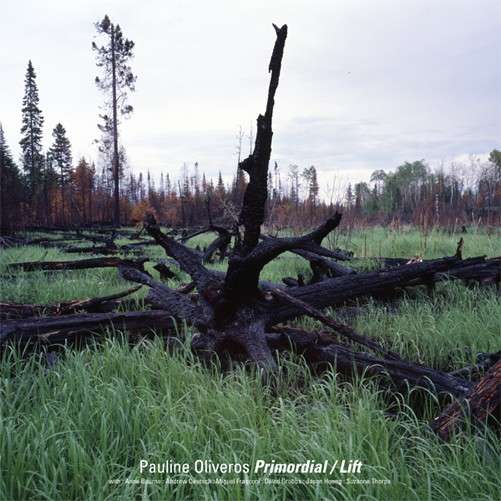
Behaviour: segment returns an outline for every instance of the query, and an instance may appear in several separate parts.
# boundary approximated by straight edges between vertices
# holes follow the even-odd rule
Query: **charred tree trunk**
[[[501,423],[501,360],[499,360],[463,399],[456,400],[445,409],[443,413],[432,422],[431,427],[443,440],[449,440],[453,434],[465,425],[465,419],[469,416],[474,425],[486,424],[489,419],[497,419],[498,423]]]
[[[440,393],[449,393],[457,397],[463,397],[468,394],[473,385],[468,381],[434,369],[400,359],[379,358],[368,353],[354,351],[346,346],[333,342],[331,337],[323,335],[285,327],[277,329],[272,333],[267,334],[268,343],[272,349],[285,350],[290,349],[291,345],[303,356],[309,364],[318,367],[335,367],[337,371],[351,378],[354,374],[385,377],[389,377],[396,387],[401,389],[407,385],[413,387],[426,387]]]
[[[268,169],[270,157],[273,132],[272,127],[272,122],[275,94],[278,87],[284,48],[287,35],[287,24],[279,28],[273,24],[277,37],[268,68],[271,75],[265,114],[258,116],[256,139],[253,153],[239,164],[240,168],[249,174],[249,181],[245,192],[239,221],[244,227],[244,233],[242,242],[230,258],[222,296],[223,309],[227,309],[227,304],[233,303],[237,305],[249,299],[257,293],[257,285],[259,274],[249,268],[244,261],[258,244],[262,225],[264,221],[267,192]]]
[[[0,325],[0,346],[10,343],[28,344],[33,342],[58,343],[73,339],[78,336],[87,335],[109,329],[120,329],[124,331],[145,331],[156,328],[174,331],[175,326],[171,313],[164,311],[139,311],[134,312],[99,313],[93,314],[76,314],[48,317],[37,317],[18,320],[11,320],[3,321]]]

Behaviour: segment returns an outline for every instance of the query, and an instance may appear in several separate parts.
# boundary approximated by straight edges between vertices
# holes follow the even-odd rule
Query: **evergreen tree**
[[[165,189],[167,196],[170,196],[172,191],[170,176],[168,172],[166,175],[165,185]]]
[[[299,203],[299,198],[300,196],[299,191],[300,187],[299,178],[299,167],[296,165],[289,165],[289,177],[291,181],[290,197],[297,210]]]
[[[42,128],[44,120],[39,105],[39,98],[35,72],[31,61],[29,61],[25,78],[25,92],[22,104],[22,123],[21,132],[22,138],[20,142],[22,153],[23,168],[27,178],[27,182],[31,201],[35,202],[34,197],[41,181],[43,165],[42,144]]]
[[[53,220],[52,216],[55,215],[57,207],[56,201],[52,195],[57,191],[59,178],[53,166],[54,162],[50,150],[45,156],[43,175],[43,213],[45,217],[45,224],[49,225],[52,224]]]
[[[0,234],[5,234],[10,233],[21,220],[21,205],[23,197],[23,187],[21,177],[18,169],[12,158],[10,151],[6,142],[3,129],[0,122]]]
[[[353,204],[354,198],[351,183],[349,183],[347,187],[346,194],[346,204],[348,208],[351,208]]]
[[[223,199],[225,195],[225,187],[222,176],[221,171],[219,171],[218,176],[218,180],[216,190],[217,193],[220,198]]]
[[[95,166],[89,164],[84,157],[82,157],[75,168],[74,174],[74,178],[76,201],[79,209],[79,213],[82,221],[87,222],[92,222],[92,198],[95,181]]]
[[[111,106],[111,117],[102,114],[105,132],[111,135],[113,145],[112,162],[112,167],[114,186],[114,202],[113,219],[116,226],[120,225],[120,160],[118,142],[118,126],[119,120],[118,115],[128,115],[133,111],[133,107],[127,102],[128,91],[134,91],[136,78],[131,69],[129,62],[133,55],[134,41],[124,38],[120,26],[113,23],[106,14],[103,20],[95,24],[98,34],[106,36],[106,44],[99,46],[93,41],[92,47],[96,54],[96,65],[104,70],[102,77],[96,77],[95,81],[98,88],[106,94]]]
[[[53,162],[52,166],[56,170],[58,177],[58,181],[61,197],[61,219],[64,224],[65,217],[65,194],[72,181],[72,162],[71,145],[66,135],[66,130],[59,122],[54,129],[52,134],[54,141],[50,151],[50,155]]]
[[[308,191],[308,200],[312,207],[315,207],[318,199],[319,189],[316,168],[313,166],[310,167],[303,170],[302,176],[306,183]]]
[[[236,172],[236,176],[234,182],[233,202],[234,202],[236,206],[240,206],[243,202],[243,199],[247,184],[246,175],[243,169],[238,167]]]

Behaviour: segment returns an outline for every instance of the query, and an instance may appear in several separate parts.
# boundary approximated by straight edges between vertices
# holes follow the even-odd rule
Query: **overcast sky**
[[[276,99],[272,158],[285,170],[291,162],[303,167],[316,165],[324,188],[335,179],[364,180],[374,169],[392,169],[403,162],[424,158],[434,163],[472,154],[481,155],[501,146],[501,0],[142,0],[82,0],[2,0],[0,23],[0,118],[10,147],[17,159],[24,75],[30,58],[37,73],[41,108],[45,116],[44,147],[50,146],[52,129],[59,120],[67,128],[75,156],[97,157],[93,141],[98,135],[96,124],[102,97],[94,84],[96,69],[91,45],[95,32],[93,23],[108,14],[136,44],[133,68],[139,79],[131,100],[136,112],[122,125],[122,139],[134,171],[149,170],[157,176],[161,170],[177,177],[182,164],[198,162],[201,169],[214,177],[220,169],[228,180],[236,166],[236,135],[240,124],[246,131],[264,109],[268,80],[267,68],[275,37],[271,22],[290,26]]]

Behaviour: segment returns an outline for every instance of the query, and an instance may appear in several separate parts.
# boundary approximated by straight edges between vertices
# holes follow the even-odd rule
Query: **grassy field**
[[[22,360],[17,352],[9,349],[0,359],[0,500],[139,499],[287,500],[291,499],[388,500],[500,500],[501,446],[490,431],[482,435],[465,434],[448,444],[441,443],[426,426],[443,405],[431,394],[417,412],[409,406],[413,394],[399,395],[397,419],[387,417],[389,396],[368,379],[346,382],[331,372],[320,378],[312,375],[300,360],[282,360],[280,377],[271,385],[264,386],[258,377],[242,368],[223,376],[217,367],[203,368],[186,348],[173,355],[166,352],[159,339],[131,348],[116,335],[107,337],[100,346],[66,352],[50,370],[41,356]],[[362,333],[373,336],[410,359],[446,370],[468,364],[477,351],[493,351],[501,349],[501,300],[494,290],[469,289],[458,283],[440,284],[432,298],[424,293],[404,301],[397,313],[389,315],[382,306],[372,306],[355,322]],[[350,459],[363,461],[362,473],[350,475],[285,475],[289,483],[267,483],[280,480],[280,475],[240,474],[193,474],[193,480],[227,479],[227,484],[165,484],[166,475],[140,474],[141,458],[157,464],[168,460],[191,464],[200,459],[220,463],[253,463],[259,459],[280,463]],[[2,282],[1,299],[7,301],[46,303],[112,293],[129,287],[113,269],[49,273],[39,272],[23,273]],[[378,228],[335,237],[330,244],[354,251],[356,256],[435,257],[454,254],[458,237],[436,232],[424,237],[415,230],[396,232]],[[0,273],[8,263],[29,260],[74,259],[78,256],[37,246],[1,251]],[[501,237],[480,232],[465,235],[464,256],[501,254]],[[277,281],[301,271],[308,275],[307,262],[288,254],[267,265],[261,278]],[[343,479],[342,485],[294,482],[306,479]],[[135,293],[137,307],[142,309],[145,290]],[[146,248],[149,256],[164,257],[162,249]],[[205,235],[194,242],[202,245],[211,239]],[[303,319],[300,324],[315,327],[313,320]]]

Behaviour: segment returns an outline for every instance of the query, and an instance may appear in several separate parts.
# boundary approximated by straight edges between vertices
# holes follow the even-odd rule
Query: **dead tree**
[[[29,262],[13,263],[7,266],[7,271],[18,271],[16,270],[31,271],[43,270],[50,271],[73,270],[96,268],[126,266],[139,269],[144,271],[144,263],[148,261],[148,258],[128,259],[124,259],[117,257],[105,257],[101,258],[94,258],[72,261],[35,261]]]
[[[140,285],[121,292],[109,295],[94,298],[62,302],[55,304],[31,304],[9,303],[0,303],[0,319],[19,318],[27,318],[39,315],[64,315],[82,311],[95,313],[102,312],[109,312],[116,308],[119,304],[117,300],[129,295],[139,290]]]
[[[190,275],[197,290],[196,301],[163,286],[160,290],[151,279],[146,279],[136,270],[128,271],[122,267],[123,277],[151,286],[156,307],[170,311],[173,316],[194,326],[198,332],[193,341],[194,351],[223,353],[226,349],[238,347],[251,361],[264,370],[271,370],[277,367],[265,333],[274,325],[304,315],[304,308],[269,293],[280,286],[260,282],[260,274],[265,265],[287,250],[304,251],[321,257],[336,258],[339,254],[321,246],[322,240],[340,224],[341,214],[337,212],[314,231],[300,237],[260,239],[267,194],[267,173],[271,150],[273,104],[279,80],[287,27],[275,28],[277,36],[269,67],[271,75],[265,114],[258,117],[254,152],[239,165],[250,175],[239,220],[243,233],[229,259],[227,272],[223,274],[208,270],[203,264],[200,254],[164,234],[151,215],[146,217],[144,225],[146,230],[166,252],[168,256],[176,260],[183,271]],[[447,272],[483,262],[483,258],[462,261],[452,257],[425,263],[410,264],[394,270],[369,273],[347,274],[302,287],[290,287],[287,292],[291,297],[317,308],[340,305],[351,299],[409,285],[417,285],[444,278]]]

